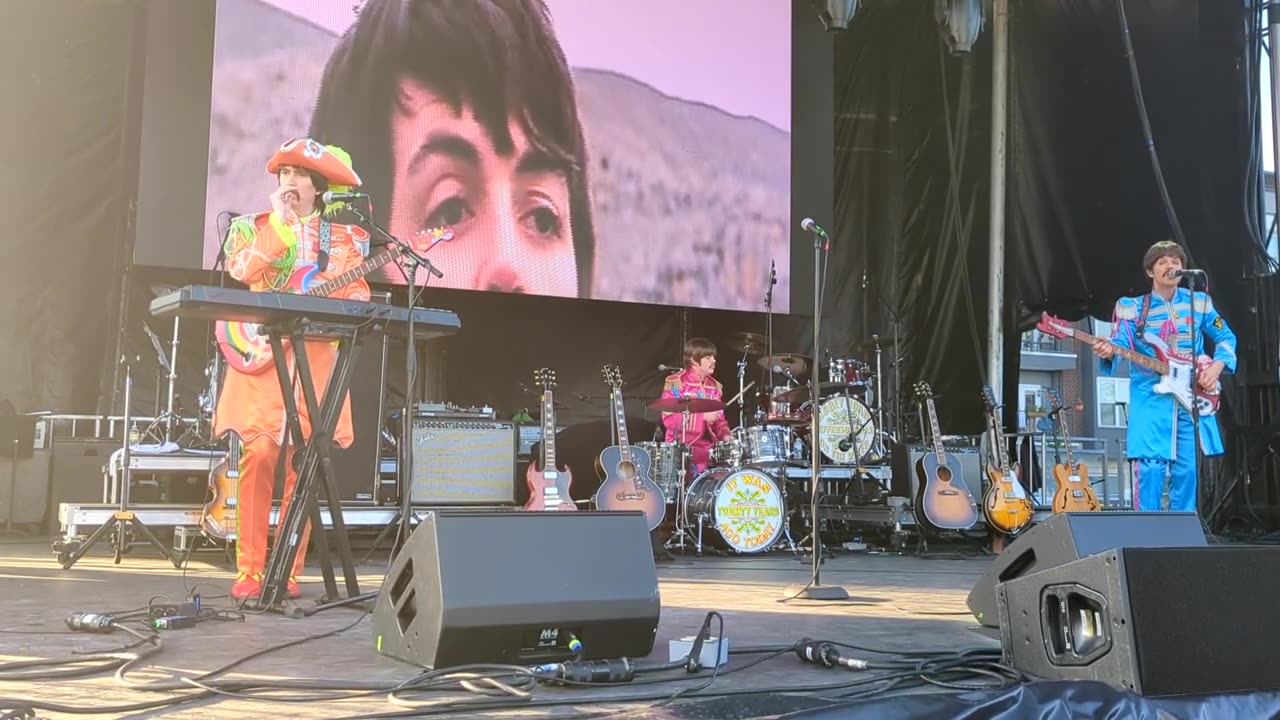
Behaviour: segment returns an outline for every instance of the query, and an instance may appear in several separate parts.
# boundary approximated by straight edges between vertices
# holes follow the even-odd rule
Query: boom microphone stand
[[[812,569],[811,581],[803,587],[790,586],[784,591],[787,598],[804,598],[814,600],[847,600],[849,596],[846,590],[839,586],[823,586],[820,581],[820,566],[822,559],[822,545],[818,512],[818,492],[821,470],[821,452],[819,440],[819,374],[816,368],[812,368],[810,374],[811,431],[811,479]],[[828,234],[810,218],[805,218],[800,226],[814,235],[814,271],[813,363],[818,362],[820,347],[820,329],[822,289],[822,257],[829,248]]]
[[[369,226],[388,242],[399,248],[401,254],[397,266],[406,277],[407,287],[406,306],[408,313],[405,366],[406,370],[406,382],[397,468],[397,484],[401,493],[401,504],[398,522],[397,539],[393,545],[392,554],[408,540],[412,513],[412,486],[413,452],[412,429],[415,388],[417,379],[417,351],[414,310],[416,303],[416,277],[418,266],[422,267],[437,278],[443,278],[443,273],[426,258],[418,253],[408,244],[392,235],[353,205],[348,205],[348,209],[360,220]]]

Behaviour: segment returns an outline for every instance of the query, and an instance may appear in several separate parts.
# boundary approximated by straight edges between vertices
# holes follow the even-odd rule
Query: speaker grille
[[[1143,695],[1172,695],[1280,688],[1275,669],[1274,642],[1280,635],[1280,616],[1274,606],[1280,595],[1280,548],[1256,547],[1213,547],[1209,548],[1125,548],[1124,553],[1124,578],[1127,585],[1133,635]]]

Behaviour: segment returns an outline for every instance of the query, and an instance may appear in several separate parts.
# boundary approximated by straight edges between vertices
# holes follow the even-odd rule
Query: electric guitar
[[[629,445],[622,394],[622,379],[620,369],[614,365],[605,365],[603,371],[606,383],[610,385],[614,427],[616,431],[617,445],[605,448],[597,459],[597,472],[603,479],[594,499],[597,509],[608,511],[643,511],[650,531],[660,525],[666,514],[666,498],[651,476],[652,458],[645,448]]]
[[[986,470],[990,483],[984,498],[984,514],[988,523],[994,530],[1006,534],[1013,534],[1027,526],[1032,520],[1033,506],[1015,471],[1009,464],[998,411],[1000,407],[990,386],[983,386],[983,396],[987,409],[990,440],[990,457]]]
[[[1130,349],[1113,345],[1115,354],[1160,375],[1160,381],[1152,388],[1156,393],[1172,395],[1188,412],[1192,411],[1193,403],[1198,407],[1200,416],[1215,415],[1220,403],[1221,382],[1217,383],[1211,391],[1192,384],[1193,364],[1199,373],[1204,371],[1214,362],[1207,354],[1193,358],[1176,352],[1154,333],[1144,333],[1144,340],[1154,348],[1157,357],[1148,356]],[[1099,340],[1107,340],[1085,332],[1062,320],[1046,313],[1042,313],[1042,318],[1036,327],[1043,332],[1061,339],[1072,339],[1089,346]]]
[[[939,530],[962,530],[972,527],[979,518],[975,500],[964,481],[960,463],[954,456],[944,450],[932,392],[928,383],[920,382],[915,387],[917,397],[926,404],[934,449],[916,461],[915,470],[918,479],[915,506],[924,515],[920,520]]]
[[[540,471],[535,463],[530,463],[527,473],[527,482],[530,492],[529,499],[523,507],[528,511],[577,511],[570,494],[572,476],[569,468],[560,469],[555,458],[556,426],[554,412],[553,388],[557,385],[554,370],[543,368],[534,373],[535,381],[543,387],[542,404],[542,465]]]
[[[228,432],[228,453],[210,472],[209,479],[211,498],[202,508],[200,525],[202,532],[207,536],[223,542],[234,538],[237,525],[238,497],[242,444],[238,434],[234,432]]]
[[[229,367],[244,374],[259,374],[273,366],[273,354],[268,335],[261,330],[260,324],[231,321],[216,321],[214,330],[217,344]],[[355,281],[397,260],[403,252],[399,246],[392,247],[367,261],[324,282],[318,282],[317,278],[322,269],[315,263],[296,269],[291,275],[283,288],[276,292],[326,297]],[[424,252],[436,243],[453,239],[453,231],[448,228],[436,228],[417,232],[411,245],[419,252]],[[286,348],[289,341],[283,340]]]
[[[1084,464],[1074,462],[1069,432],[1064,408],[1055,392],[1050,388],[1049,395],[1058,421],[1055,429],[1058,441],[1055,445],[1055,465],[1052,472],[1057,487],[1052,501],[1052,512],[1091,512],[1101,510],[1101,503],[1090,485],[1087,468]],[[1065,447],[1066,457],[1064,464],[1059,447]]]

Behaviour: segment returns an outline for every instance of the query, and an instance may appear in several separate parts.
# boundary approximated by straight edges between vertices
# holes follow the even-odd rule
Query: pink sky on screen
[[[613,70],[646,83],[671,96],[708,103],[735,115],[755,116],[783,130],[790,131],[791,63],[791,3],[786,0],[547,0],[561,45],[571,66]],[[354,23],[353,0],[263,0],[293,14],[305,17],[339,35]]]

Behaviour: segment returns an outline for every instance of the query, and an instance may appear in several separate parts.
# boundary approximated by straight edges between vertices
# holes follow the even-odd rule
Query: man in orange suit
[[[321,195],[327,190],[342,191],[362,184],[346,152],[335,146],[325,146],[307,137],[288,141],[273,154],[265,169],[278,178],[278,186],[270,196],[271,210],[233,220],[226,243],[227,267],[231,275],[257,292],[283,289],[294,272],[314,266],[319,270],[313,281],[326,281],[360,265],[369,251],[369,234],[360,227],[330,222]],[[278,463],[284,462],[284,492],[279,518],[287,512],[297,475],[290,458],[282,457],[282,442],[287,431],[283,397],[274,365],[253,375],[228,368],[214,418],[215,434],[234,431],[244,444],[237,502],[237,578],[230,592],[236,600],[259,595],[265,566],[272,493]],[[331,341],[311,340],[305,344],[316,392],[323,392],[336,360],[336,348]],[[287,585],[290,598],[302,595],[297,580],[303,566],[310,528],[306,524]],[[353,435],[349,399],[344,399],[333,442],[341,447],[351,446]],[[310,436],[311,425],[292,353],[287,357],[304,435]],[[359,278],[333,293],[334,298],[369,300],[369,286]]]

